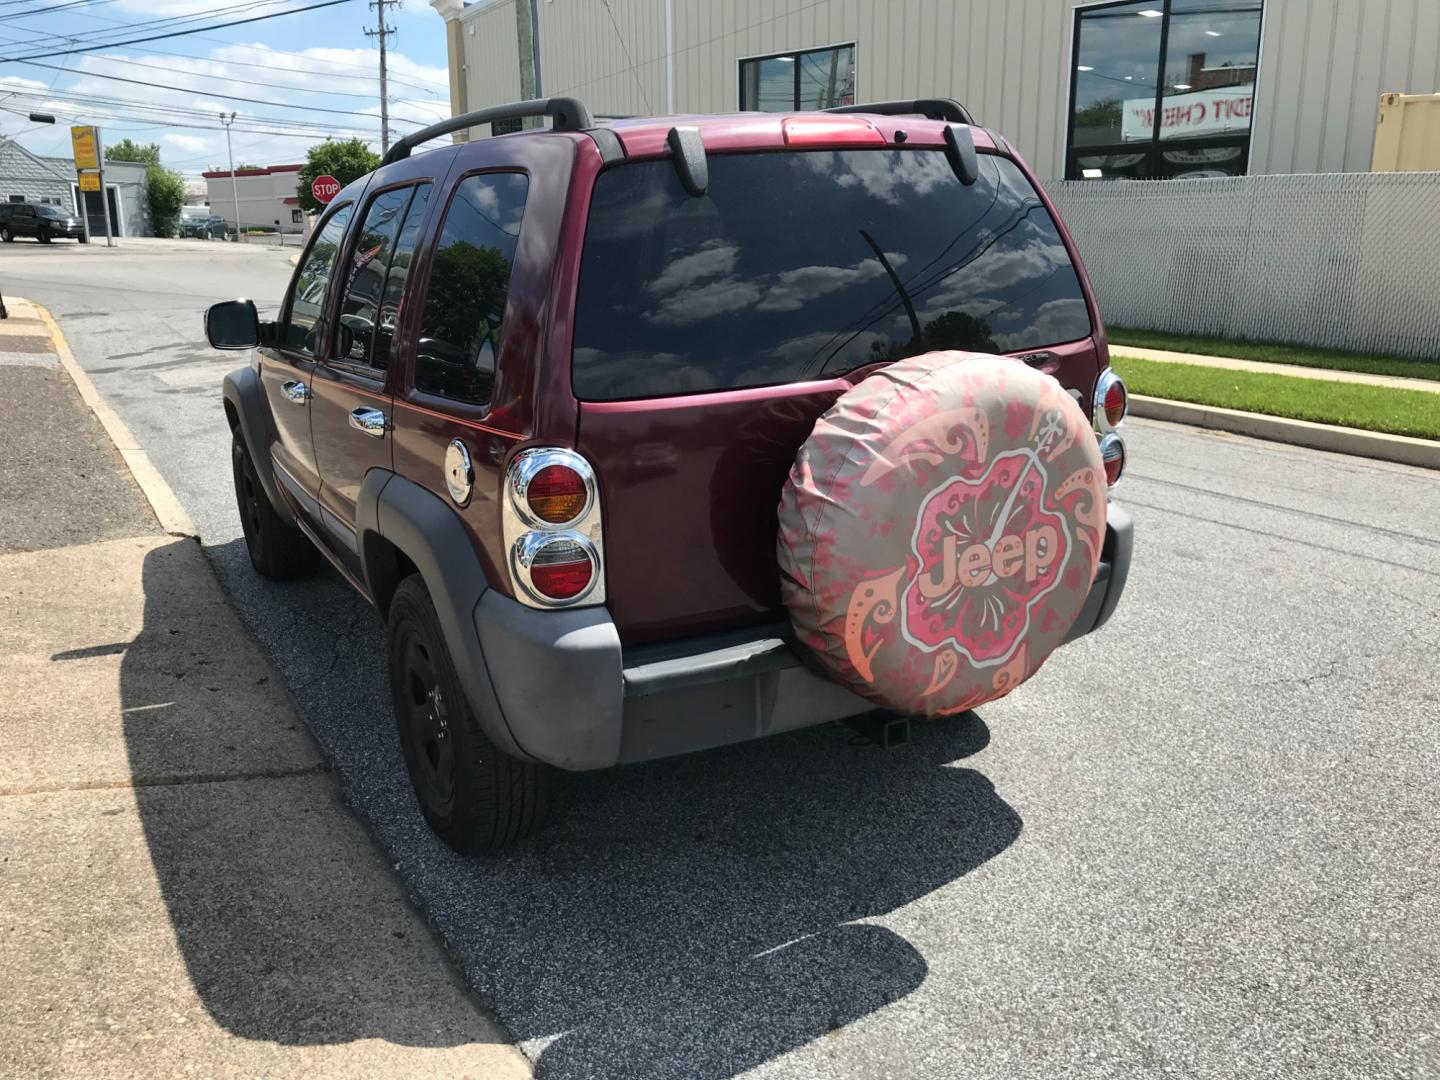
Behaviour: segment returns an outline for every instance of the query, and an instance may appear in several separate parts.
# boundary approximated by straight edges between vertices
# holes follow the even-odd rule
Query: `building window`
[[[1073,47],[1071,109],[1066,165],[1067,179],[1174,178],[1244,175],[1247,169],[1263,0],[1129,0],[1077,9]]]
[[[293,224],[303,224],[303,212],[299,207],[291,209],[291,219]]]
[[[742,111],[786,112],[823,109],[852,104],[855,100],[855,45],[845,45],[746,59],[739,61],[740,83],[739,106]]]
[[[15,195],[13,194],[8,196],[9,203],[24,203],[26,200],[24,195]]]

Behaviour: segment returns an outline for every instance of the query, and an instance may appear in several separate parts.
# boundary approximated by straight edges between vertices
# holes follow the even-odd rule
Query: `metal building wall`
[[[1044,178],[1062,175],[1074,10],[1079,0],[669,0],[673,26],[674,112],[723,112],[738,109],[739,58],[855,41],[857,94],[862,100],[947,95],[965,103],[982,123],[1004,132]],[[1440,0],[1266,0],[1251,159],[1252,173],[1368,170],[1380,96],[1384,92],[1430,93],[1440,89]],[[538,0],[543,93],[576,93],[600,113],[666,112],[666,0],[608,0],[554,0]],[[518,97],[514,0],[470,5],[463,15],[470,108]]]
[[[1370,167],[1380,95],[1393,92],[1430,93],[1440,90],[1440,0],[1266,0],[1251,159],[1251,173],[1295,173],[1365,171]]]

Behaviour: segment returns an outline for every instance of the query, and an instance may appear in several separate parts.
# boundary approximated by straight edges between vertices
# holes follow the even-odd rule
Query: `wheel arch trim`
[[[410,480],[384,469],[372,469],[365,475],[357,500],[356,526],[366,589],[382,617],[388,617],[389,603],[401,576],[394,555],[403,555],[425,582],[458,678],[487,737],[503,751],[524,760],[535,760],[519,746],[505,720],[475,627],[475,613],[489,586],[467,530],[454,510],[438,496]]]
[[[294,518],[288,506],[279,493],[274,474],[268,435],[270,429],[264,393],[255,371],[248,366],[228,373],[223,380],[222,393],[228,421],[232,432],[238,429],[253,463],[262,488],[273,509],[285,522],[293,524]]]

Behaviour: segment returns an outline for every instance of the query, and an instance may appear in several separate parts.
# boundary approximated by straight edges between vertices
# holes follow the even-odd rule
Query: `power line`
[[[49,7],[4,14],[0,14],[0,21],[8,21],[14,19],[28,18],[49,12],[91,4],[101,4],[114,2],[114,0],[68,0],[68,2],[57,4]]]
[[[341,115],[371,116],[368,112],[353,110],[334,109],[316,106],[299,106],[267,99],[259,99],[185,87],[87,71],[82,75],[103,79],[118,81],[130,84],[189,93],[203,94],[212,97],[241,102],[300,109],[304,111],[320,112]],[[64,70],[57,66],[37,61],[20,61],[30,66],[56,70]],[[382,127],[387,123],[382,106]],[[419,124],[419,121],[405,120],[406,122]]]
[[[623,54],[640,92],[647,113],[653,113],[653,109],[650,104],[637,68],[634,64],[623,36],[616,21],[608,0],[601,0],[603,6],[618,40]]]
[[[135,22],[127,22],[123,20],[101,20],[114,22],[119,28],[88,31],[77,34],[59,34],[51,32],[51,36],[62,38],[77,43],[97,43],[106,38],[139,30],[171,29],[176,26],[191,23],[221,15],[230,15],[284,2],[284,0],[239,0],[226,6],[188,14],[167,16]],[[28,29],[23,27],[11,27],[11,29]]]
[[[187,109],[172,106],[152,105],[127,99],[84,97],[62,93],[47,94],[29,91],[14,91],[12,96],[44,102],[55,111],[74,117],[80,116],[77,108],[93,113],[100,111],[110,118],[152,123],[159,122],[169,126],[214,130],[213,112]],[[258,134],[283,135],[318,140],[337,136],[356,137],[368,142],[376,140],[374,132],[348,128],[335,128],[301,122],[290,122],[274,117],[253,117],[250,124],[270,124],[274,127],[236,127],[236,131]],[[209,122],[204,124],[186,123],[204,118]],[[57,101],[68,108],[54,108]]]
[[[92,56],[91,60],[105,60],[124,64],[128,67],[135,67],[167,72],[197,79],[205,79],[227,83],[258,86],[274,90],[295,91],[311,95],[317,94],[331,96],[374,98],[374,94],[355,92],[328,90],[296,85],[280,85],[273,81],[251,80],[225,75],[194,71],[168,66],[146,63],[126,57]],[[70,72],[79,76],[90,75],[104,76],[90,69]],[[24,61],[31,66],[48,66],[35,61]],[[346,76],[340,75],[335,78],[364,78],[360,76]],[[203,61],[210,63],[224,64],[224,61]],[[278,71],[289,71],[293,69],[274,68]],[[178,57],[183,54],[171,54]],[[261,67],[265,65],[247,65]]]
[[[84,46],[65,50],[55,50],[16,57],[0,57],[0,62],[18,62],[54,56],[90,52],[145,42],[189,35],[206,31],[268,20],[273,18],[326,8],[351,1],[347,0],[323,0],[305,6],[197,28],[173,31],[162,34],[131,39]]]
[[[238,43],[197,33],[196,40],[212,42],[229,48],[276,57],[282,56],[314,61],[338,67],[369,71],[369,65],[335,60],[258,45]],[[312,68],[272,65],[246,59],[245,66],[286,72],[321,75],[331,78],[369,81],[370,75],[347,75],[332,71]],[[436,88],[449,88],[446,81],[429,79],[416,75],[409,79],[392,75],[389,81],[431,93],[437,93]],[[10,26],[11,30],[30,34],[38,40],[44,38],[74,42],[80,40],[74,36],[40,31],[20,26]],[[229,64],[237,64],[243,61],[223,61],[171,51],[152,46],[148,52],[164,56]],[[110,23],[123,27],[127,33],[135,24],[90,13],[74,13],[79,17]]]

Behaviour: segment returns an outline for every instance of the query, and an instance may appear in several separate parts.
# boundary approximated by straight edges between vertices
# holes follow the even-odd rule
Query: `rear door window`
[[[403,286],[403,270],[392,297],[389,277],[398,259],[408,268],[429,188],[426,184],[420,189],[410,186],[384,191],[372,198],[359,231],[346,274],[345,293],[342,300],[333,363],[381,380],[387,367],[400,290]],[[418,201],[420,213],[411,207]]]
[[[416,356],[415,389],[467,404],[485,404],[490,398],[502,339],[503,321],[510,276],[528,192],[528,179],[524,174],[500,173],[471,176],[460,183],[448,207],[430,270]]]
[[[708,193],[697,199],[683,191],[670,160],[639,162],[605,171],[595,182],[581,268],[574,340],[573,383],[577,398],[603,400],[711,391],[832,377],[864,365],[940,349],[1016,352],[1085,338],[1092,330],[1081,286],[1053,219],[1020,169],[1007,158],[982,153],[978,183],[962,187],[939,150],[859,150],[710,155]]]

